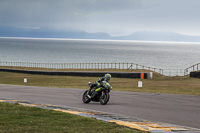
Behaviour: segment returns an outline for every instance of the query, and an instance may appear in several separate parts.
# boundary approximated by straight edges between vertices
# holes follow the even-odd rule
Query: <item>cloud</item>
[[[197,31],[200,20],[199,14],[200,10],[200,4],[199,0],[0,0],[0,26],[32,27],[49,27],[53,29],[65,30],[68,29],[76,29],[85,30],[89,32],[107,32],[111,34],[129,34],[135,32],[139,30],[177,30],[182,32],[186,32],[200,33]]]
[[[76,23],[80,21],[82,22],[85,18],[91,14],[106,13],[117,11],[121,11],[131,9],[140,8],[144,6],[144,0],[125,0],[127,1],[121,0],[110,1],[106,0],[70,0],[36,0],[1,0],[0,3],[0,15],[1,19],[0,22],[3,23],[22,23],[20,24],[27,23],[39,23]]]
[[[109,0],[110,1],[106,0],[85,0],[77,4],[77,6],[79,10],[84,12],[84,13],[101,12],[113,12],[117,11],[132,10],[143,8],[147,6],[148,6],[148,2],[144,2],[147,0],[113,0],[115,1]]]
[[[58,1],[52,0],[8,0],[10,1],[5,0],[1,0],[0,3],[0,23],[8,25],[8,24],[12,25],[25,26],[51,26],[68,25],[78,23],[84,23],[85,20],[81,16],[76,14],[76,10],[74,7],[75,2],[71,1],[59,0]]]
[[[197,0],[155,0],[148,3],[147,3],[142,6],[138,6],[138,8],[133,9],[129,8],[124,10],[114,11],[116,12],[110,12],[106,14],[101,14],[94,16],[93,15],[90,19],[90,24],[89,31],[94,32],[95,27],[100,31],[109,31],[109,33],[115,35],[126,34],[130,34],[139,31],[172,31],[184,34],[192,34],[200,35],[200,32],[196,29],[199,29],[200,18],[199,16],[200,8],[197,8],[198,6],[200,7],[200,2]],[[92,25],[96,23],[98,23],[98,26]],[[142,2],[146,2],[148,1],[144,1]]]

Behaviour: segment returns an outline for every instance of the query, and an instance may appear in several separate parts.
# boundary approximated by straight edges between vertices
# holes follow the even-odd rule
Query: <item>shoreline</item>
[[[180,45],[187,44],[185,45],[190,44],[192,44],[190,43],[200,45],[200,42],[187,42],[171,41],[155,41],[139,40],[119,40],[103,39],[83,39],[67,38],[44,38],[28,37],[0,37],[0,39],[29,39],[44,40],[64,40],[68,41],[66,40],[73,41],[92,41],[97,42],[95,41],[110,42],[130,42],[134,43],[132,42],[143,43],[157,43],[172,44],[172,43],[175,44],[173,43],[178,44],[182,44]]]

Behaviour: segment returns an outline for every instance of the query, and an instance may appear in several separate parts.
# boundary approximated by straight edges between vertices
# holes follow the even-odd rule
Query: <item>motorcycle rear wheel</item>
[[[91,100],[92,99],[88,98],[87,94],[88,90],[86,90],[83,95],[82,98],[83,103],[87,103],[86,104],[90,102]]]

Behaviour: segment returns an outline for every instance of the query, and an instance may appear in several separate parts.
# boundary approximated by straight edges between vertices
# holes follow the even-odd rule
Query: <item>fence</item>
[[[149,67],[133,63],[42,63],[24,62],[4,62],[0,61],[0,66],[6,66],[21,67],[25,67],[42,68],[60,69],[143,69],[152,71],[157,72],[162,74],[163,70],[163,69]]]
[[[200,63],[193,65],[189,67],[184,70],[185,75],[189,74],[191,72],[195,71],[199,71],[200,69]]]
[[[200,63],[197,64],[187,68],[185,70],[183,69],[164,69],[149,67],[146,66],[133,63],[42,63],[24,62],[6,62],[0,61],[0,66],[7,66],[20,67],[24,67],[41,68],[60,69],[139,69],[148,70],[162,74],[168,76],[183,76],[188,74],[192,71],[196,71],[200,69]]]
[[[163,69],[163,70],[162,74],[168,76],[185,76],[185,72],[184,69]]]

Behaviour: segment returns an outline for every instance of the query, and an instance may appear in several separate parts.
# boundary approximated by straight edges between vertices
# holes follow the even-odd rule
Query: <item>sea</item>
[[[200,62],[200,42],[170,42],[136,41],[112,40],[100,40],[60,39],[55,39],[47,38],[49,39],[35,38],[0,38],[0,61],[11,62],[23,62],[46,63],[134,63],[150,67],[165,69],[184,69]]]

